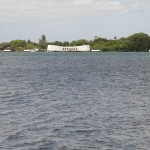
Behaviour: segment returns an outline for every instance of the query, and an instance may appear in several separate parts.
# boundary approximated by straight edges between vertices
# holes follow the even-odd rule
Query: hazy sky
[[[89,40],[94,38],[94,36],[98,36],[110,39],[117,35],[118,38],[122,37],[126,37],[134,33],[140,32],[144,32],[150,35],[150,0],[0,0],[0,42],[6,42],[17,39],[30,40],[37,42],[41,35],[45,34],[48,42],[57,40],[62,41],[70,41],[84,38]]]

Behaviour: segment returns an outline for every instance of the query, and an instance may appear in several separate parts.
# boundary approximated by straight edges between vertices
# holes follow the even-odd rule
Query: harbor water
[[[85,52],[47,53],[38,52],[36,53],[26,53],[1,52],[0,55],[0,150],[150,150],[150,53],[119,53]]]

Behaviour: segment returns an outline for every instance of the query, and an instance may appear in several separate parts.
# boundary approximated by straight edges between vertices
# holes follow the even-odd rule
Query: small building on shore
[[[89,52],[90,50],[90,46],[89,45],[75,46],[65,46],[67,47],[62,46],[52,45],[48,45],[47,50],[49,52]]]

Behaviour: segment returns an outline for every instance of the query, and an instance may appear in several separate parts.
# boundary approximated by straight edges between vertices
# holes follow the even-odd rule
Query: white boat
[[[11,52],[13,50],[7,49],[5,49],[4,52]]]
[[[94,49],[90,51],[93,52],[97,52],[102,51],[98,49]]]
[[[27,49],[25,49],[24,52],[31,52],[31,50]]]
[[[37,49],[25,49],[24,52],[37,52],[39,50]]]
[[[37,49],[32,49],[31,52],[37,52],[39,50]]]

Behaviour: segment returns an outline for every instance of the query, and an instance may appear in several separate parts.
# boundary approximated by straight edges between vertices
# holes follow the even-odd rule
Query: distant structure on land
[[[47,50],[49,52],[86,52],[90,51],[90,46],[89,45],[75,46],[71,46],[67,47],[54,45],[48,45]]]

